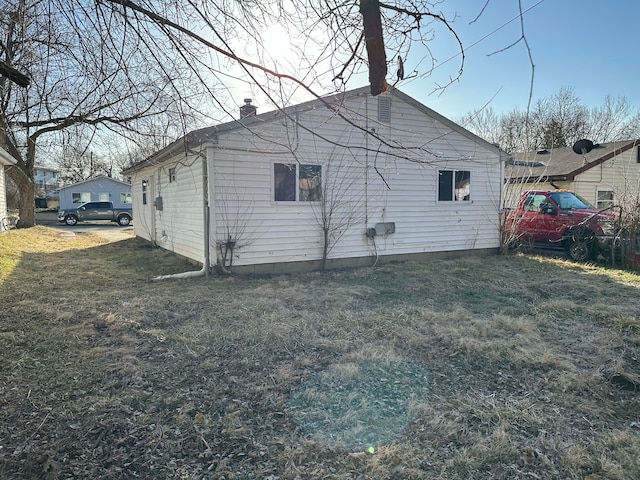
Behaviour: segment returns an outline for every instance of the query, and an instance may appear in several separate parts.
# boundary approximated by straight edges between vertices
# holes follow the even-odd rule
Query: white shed
[[[131,184],[102,175],[90,179],[62,187],[59,191],[60,210],[63,210],[75,207],[79,204],[91,201],[111,201],[115,208],[130,208],[132,204]]]
[[[371,264],[380,261],[436,254],[488,253],[499,249],[499,213],[505,153],[395,88],[374,98],[366,87],[290,107],[285,110],[248,116],[236,121],[194,131],[124,172],[132,179],[135,234],[158,245],[216,269],[259,273]],[[246,99],[241,111],[255,111]]]
[[[6,189],[6,184],[5,167],[15,164],[15,159],[7,152],[4,149],[0,148],[0,232],[5,230],[11,222],[9,222],[7,210]]]

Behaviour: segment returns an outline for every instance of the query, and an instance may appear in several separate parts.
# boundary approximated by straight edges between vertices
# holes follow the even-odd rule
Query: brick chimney
[[[240,109],[240,119],[251,116],[255,116],[257,113],[257,108],[251,104],[252,99],[250,98],[246,98],[244,99],[245,105],[241,106]]]

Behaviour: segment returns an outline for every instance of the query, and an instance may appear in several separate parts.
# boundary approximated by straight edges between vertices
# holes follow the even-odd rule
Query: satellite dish
[[[585,154],[590,152],[594,147],[594,143],[591,141],[587,139],[581,139],[576,142],[573,146],[573,150],[576,154],[580,154],[585,155]]]

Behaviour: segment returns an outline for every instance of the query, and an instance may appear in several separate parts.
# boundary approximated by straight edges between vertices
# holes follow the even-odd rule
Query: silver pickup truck
[[[132,208],[114,208],[112,202],[107,202],[99,201],[97,202],[87,202],[82,204],[77,207],[71,209],[61,210],[58,213],[58,220],[70,226],[76,225],[80,221],[105,221],[116,222],[121,226],[128,226],[132,219]]]

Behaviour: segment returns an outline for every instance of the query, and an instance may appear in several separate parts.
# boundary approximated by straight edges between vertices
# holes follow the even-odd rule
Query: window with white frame
[[[599,187],[597,190],[597,198],[596,207],[599,209],[604,209],[612,207],[614,203],[614,193],[613,189],[604,187],[606,188]]]
[[[99,201],[103,201],[103,202],[111,200],[110,199],[110,194],[104,192],[99,194]]]
[[[120,192],[120,203],[125,204],[131,204],[132,202],[132,197],[131,193]]]
[[[438,170],[438,201],[470,201],[470,188],[471,172],[463,170]]]
[[[307,202],[320,201],[322,194],[322,187],[321,180],[322,168],[320,165],[300,164],[290,164],[274,163],[273,177],[274,183],[274,201],[281,202]]]
[[[91,201],[91,193],[89,192],[72,192],[72,203],[77,204],[83,203]]]

